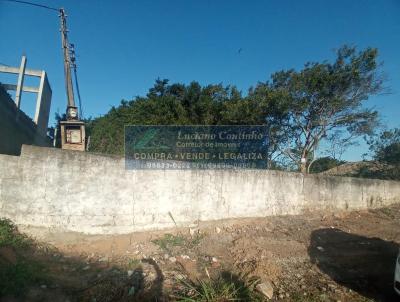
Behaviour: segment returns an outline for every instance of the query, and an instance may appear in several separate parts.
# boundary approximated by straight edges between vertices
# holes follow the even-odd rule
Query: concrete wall
[[[304,176],[297,173],[257,170],[219,171],[211,170],[195,171],[172,170],[158,171],[142,170],[128,171],[124,169],[124,159],[115,157],[108,157],[73,151],[28,146],[24,146],[20,157],[0,155],[0,216],[7,217],[20,225],[46,227],[59,231],[67,230],[89,233],[125,233],[144,230],[166,228],[174,226],[170,213],[179,225],[189,225],[197,221],[244,217],[255,217],[285,214],[297,214],[307,211],[326,209],[363,209],[382,206],[400,201],[400,182],[321,176]]]
[[[38,132],[37,127],[33,121],[23,112],[17,108],[14,102],[0,84],[0,153],[5,154],[16,155],[20,154],[22,144],[31,144],[39,146],[51,146],[51,141],[46,136]]]

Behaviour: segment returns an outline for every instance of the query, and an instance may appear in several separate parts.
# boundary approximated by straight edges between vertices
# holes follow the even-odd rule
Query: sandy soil
[[[196,228],[186,229],[178,228],[163,232],[152,232],[113,236],[89,236],[75,233],[61,234],[48,234],[45,239],[49,246],[46,256],[41,255],[49,265],[52,278],[51,285],[30,290],[29,296],[32,301],[79,301],[173,301],[170,295],[178,289],[180,278],[196,279],[225,272],[249,279],[253,277],[270,282],[274,289],[272,301],[400,301],[393,291],[394,265],[400,242],[400,205],[375,210],[333,213],[314,213],[305,215],[219,221],[201,224]]]

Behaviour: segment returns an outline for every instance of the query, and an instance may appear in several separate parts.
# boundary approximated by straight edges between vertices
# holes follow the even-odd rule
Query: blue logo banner
[[[268,133],[267,126],[259,125],[247,126],[125,126],[125,163],[126,169],[267,169]]]

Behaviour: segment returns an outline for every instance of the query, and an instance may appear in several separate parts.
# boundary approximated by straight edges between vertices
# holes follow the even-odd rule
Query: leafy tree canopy
[[[374,153],[373,156],[375,160],[389,164],[400,165],[400,128],[393,128],[395,129],[388,130],[381,132],[379,136],[375,138],[372,138],[369,142],[370,146],[370,150]]]
[[[292,69],[279,71],[271,75],[271,81],[261,82],[250,88],[246,97],[234,86],[213,85],[201,86],[197,81],[187,85],[176,83],[171,85],[167,79],[158,79],[145,97],[138,97],[131,101],[123,100],[118,107],[112,107],[106,115],[88,121],[87,131],[91,138],[90,151],[118,154],[123,153],[124,125],[178,125],[261,124],[268,125],[270,136],[269,158],[272,166],[289,166],[306,173],[310,163],[316,160],[317,154],[322,148],[321,142],[347,146],[357,137],[372,134],[378,123],[378,115],[375,110],[365,107],[363,103],[372,95],[380,93],[383,89],[383,78],[379,70],[377,59],[378,51],[371,47],[358,52],[355,47],[344,46],[338,50],[334,61],[312,62],[305,64],[304,68],[298,71]]]
[[[277,72],[272,75],[272,81],[269,85],[271,89],[279,91],[287,95],[284,102],[288,102],[288,117],[284,128],[287,136],[286,141],[287,145],[281,150],[297,164],[301,171],[305,173],[310,161],[310,155],[313,159],[322,140],[327,139],[334,133],[341,132],[341,138],[345,141],[361,135],[372,134],[378,123],[378,115],[376,111],[364,107],[363,104],[369,97],[382,91],[383,79],[378,70],[377,55],[377,49],[369,48],[359,52],[353,47],[344,46],[337,51],[334,63],[324,62],[320,63],[316,62],[307,63],[301,71],[290,70]]]

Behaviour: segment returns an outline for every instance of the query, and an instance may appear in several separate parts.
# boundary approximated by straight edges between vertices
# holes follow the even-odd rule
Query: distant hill
[[[399,167],[395,165],[392,165],[376,161],[362,161],[358,162],[348,162],[338,166],[322,172],[317,174],[323,175],[356,177],[369,178],[383,179],[396,180],[400,180],[400,174]]]

